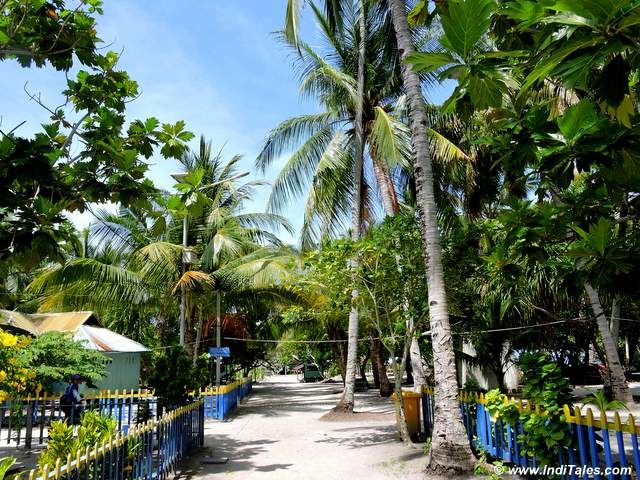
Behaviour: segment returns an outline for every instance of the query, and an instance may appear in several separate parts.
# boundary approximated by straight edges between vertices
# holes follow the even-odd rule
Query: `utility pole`
[[[184,347],[185,343],[186,317],[186,287],[183,281],[181,288],[180,318],[179,334],[180,336],[180,345]],[[186,253],[188,229],[188,216],[186,213],[183,219],[183,238],[182,244],[184,248],[182,254],[182,275],[186,274],[187,262]]]
[[[216,346],[219,350],[221,347],[221,294],[220,290],[216,290]],[[216,357],[216,387],[220,387],[221,367],[221,358],[218,354]]]

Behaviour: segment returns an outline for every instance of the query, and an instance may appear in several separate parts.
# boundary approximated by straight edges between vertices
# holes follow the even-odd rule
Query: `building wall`
[[[140,352],[130,353],[104,352],[111,360],[107,367],[107,376],[96,383],[96,386],[101,390],[107,389],[111,390],[134,389],[138,389],[140,385],[140,372],[141,356]]]
[[[127,390],[140,388],[141,352],[130,353],[110,352],[101,352],[111,359],[107,366],[107,375],[99,381],[95,382],[97,390]],[[69,383],[63,382],[54,384],[53,389],[54,393],[63,393]],[[96,390],[89,388],[83,383],[80,388],[80,393],[96,391]]]

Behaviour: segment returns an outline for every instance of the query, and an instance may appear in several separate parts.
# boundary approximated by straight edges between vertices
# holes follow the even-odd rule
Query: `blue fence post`
[[[594,420],[592,411],[589,408],[587,411],[587,430],[591,463],[591,467],[598,468],[599,466],[598,451],[597,449],[596,434],[594,426]],[[600,475],[594,473],[594,478],[601,479]]]
[[[623,427],[618,412],[615,412],[614,419],[614,426],[618,451],[618,455],[620,466],[625,471],[629,466],[628,462],[627,462],[623,436]],[[630,475],[624,472],[620,477],[624,480],[630,480]]]

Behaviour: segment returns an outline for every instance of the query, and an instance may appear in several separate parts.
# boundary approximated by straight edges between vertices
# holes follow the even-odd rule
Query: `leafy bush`
[[[47,332],[33,339],[21,352],[22,361],[34,372],[37,380],[46,390],[51,391],[52,386],[57,382],[67,382],[70,376],[77,373],[84,378],[94,382],[105,376],[108,357],[97,351],[86,349],[82,343],[74,340],[67,334],[59,332]]]
[[[51,468],[55,466],[57,458],[66,459],[68,455],[75,456],[77,452],[84,452],[87,447],[93,448],[97,444],[102,444],[111,437],[115,436],[117,429],[117,421],[113,418],[101,415],[95,411],[86,411],[82,416],[77,436],[74,439],[74,427],[68,424],[64,421],[52,421],[49,430],[49,438],[46,450],[41,453],[38,463],[41,470],[46,464]]]
[[[14,457],[2,457],[4,458],[0,458],[0,480],[4,480],[4,479],[8,478],[7,473],[11,467],[15,464],[16,460]]]
[[[479,383],[475,377],[471,376],[469,376],[466,380],[464,385],[463,390],[469,392],[485,392],[486,390],[481,387],[480,387]]]
[[[175,346],[159,352],[155,353],[152,359],[151,371],[148,380],[149,386],[155,389],[155,393],[161,401],[164,408],[172,409],[188,403],[190,393],[206,384],[208,363],[205,356],[200,357],[194,367],[192,359],[183,347]]]
[[[524,434],[520,436],[521,452],[537,459],[543,465],[554,465],[557,461],[559,451],[572,444],[572,438],[563,414],[563,404],[571,405],[571,388],[558,366],[552,362],[550,356],[545,352],[523,353],[518,362],[524,376],[523,396],[540,409],[540,413],[536,413],[535,409],[520,411],[516,405],[497,389],[489,391],[485,396],[487,409],[493,420],[500,420],[513,426],[522,421]]]

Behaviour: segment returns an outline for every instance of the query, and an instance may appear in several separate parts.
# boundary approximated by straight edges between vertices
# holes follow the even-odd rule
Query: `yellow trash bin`
[[[402,393],[404,414],[406,421],[409,434],[411,438],[415,438],[420,432],[420,411],[422,394],[409,391],[403,391]],[[394,392],[392,397],[397,409],[398,399],[396,393]]]

